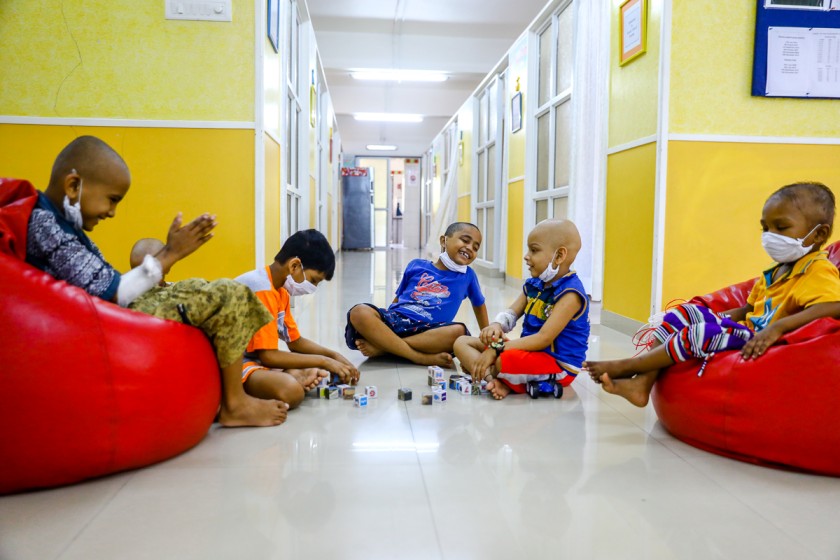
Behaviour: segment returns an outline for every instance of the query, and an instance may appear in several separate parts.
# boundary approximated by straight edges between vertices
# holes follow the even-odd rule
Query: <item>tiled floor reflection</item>
[[[390,360],[364,361],[360,353],[344,348],[343,352],[361,366],[363,384],[377,385],[381,395],[366,409],[355,409],[349,401],[307,400],[280,428],[213,429],[199,446],[177,458],[152,467],[67,487],[0,498],[0,559],[350,559],[354,558],[483,559],[521,558],[618,559],[840,559],[840,480],[760,468],[705,453],[673,440],[657,422],[652,408],[638,409],[604,393],[587,379],[578,379],[562,400],[512,397],[502,401],[451,394],[445,406],[422,406],[417,397],[425,388],[425,368]],[[355,302],[372,301],[382,306],[392,299],[402,268],[414,256],[404,251],[342,254],[334,280],[321,286],[315,296],[298,298],[294,312],[304,335],[340,349],[346,312]],[[619,357],[631,351],[628,337],[595,324],[591,344],[591,357]],[[518,294],[495,279],[482,280],[491,317]],[[413,387],[416,399],[405,403],[396,399],[398,387]],[[471,309],[465,304],[459,318],[475,327]]]

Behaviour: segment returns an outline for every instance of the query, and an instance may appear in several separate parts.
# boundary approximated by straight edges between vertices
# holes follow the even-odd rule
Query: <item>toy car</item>
[[[527,394],[533,399],[537,399],[542,394],[553,394],[554,398],[561,398],[563,394],[563,386],[556,382],[555,376],[551,376],[549,379],[540,381],[529,381],[527,384]]]

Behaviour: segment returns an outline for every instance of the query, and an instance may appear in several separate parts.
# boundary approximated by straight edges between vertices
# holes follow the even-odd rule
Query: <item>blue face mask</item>
[[[66,194],[63,200],[63,205],[65,218],[78,230],[82,230],[83,226],[83,220],[81,212],[81,205],[80,207],[82,193],[83,181],[84,180],[80,179],[79,190],[79,198],[75,204],[71,204],[68,196]],[[71,172],[76,173],[75,169]]]

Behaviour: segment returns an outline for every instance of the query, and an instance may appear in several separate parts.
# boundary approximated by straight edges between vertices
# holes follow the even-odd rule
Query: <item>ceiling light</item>
[[[448,76],[441,72],[417,70],[366,70],[351,71],[351,77],[358,80],[393,81],[410,81],[433,82],[442,82],[447,80]]]
[[[419,114],[391,113],[356,113],[354,116],[355,120],[360,121],[396,122],[415,123],[419,123],[423,121],[423,116]]]
[[[366,150],[375,151],[393,151],[397,150],[397,145],[386,145],[370,144],[366,146]]]

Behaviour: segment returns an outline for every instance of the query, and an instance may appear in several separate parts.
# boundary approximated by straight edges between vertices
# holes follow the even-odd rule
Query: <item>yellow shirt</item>
[[[821,303],[840,302],[840,275],[836,266],[828,259],[826,250],[815,253],[809,253],[794,263],[791,269],[785,274],[773,281],[773,275],[780,265],[776,265],[764,271],[754,286],[746,302],[753,305],[753,311],[746,316],[746,324],[757,333],[772,323],[787,316],[797,313],[813,305]]]

